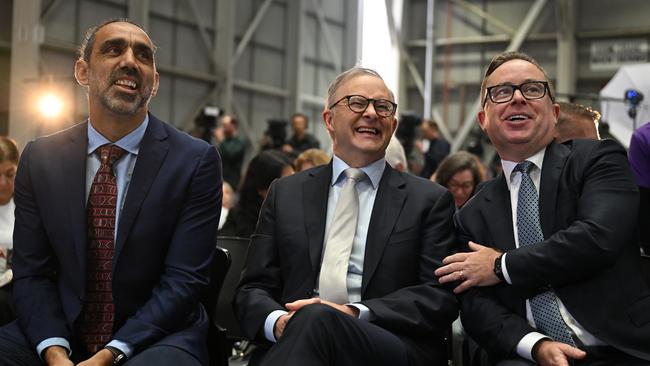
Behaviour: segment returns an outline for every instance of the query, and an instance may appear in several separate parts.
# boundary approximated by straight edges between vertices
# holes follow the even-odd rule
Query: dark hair
[[[0,163],[7,161],[11,162],[17,165],[19,161],[20,155],[17,145],[14,140],[5,136],[0,136]]]
[[[449,181],[457,173],[469,169],[471,172],[473,177],[474,189],[481,182],[485,180],[485,169],[478,158],[474,155],[468,152],[462,151],[457,152],[449,155],[441,162],[435,174],[436,176],[436,182],[448,188]]]
[[[308,116],[302,113],[295,113],[291,116],[290,120],[293,124],[293,120],[296,118],[303,118],[305,122],[305,124],[306,128],[309,124],[309,120]]]
[[[440,130],[438,124],[435,120],[431,119],[424,119],[423,122],[424,123],[430,128],[431,128],[436,131],[438,131]]]
[[[539,63],[532,57],[525,53],[516,51],[511,52],[505,52],[498,55],[493,58],[487,68],[481,85],[480,92],[481,104],[485,100],[487,85],[487,80],[492,73],[499,67],[505,63],[512,60],[521,60],[529,62],[538,68],[543,74],[548,84],[550,101],[555,101],[554,94],[555,96],[553,85],[547,73]]]
[[[275,150],[266,150],[256,155],[250,162],[247,167],[245,175],[240,184],[238,202],[229,215],[220,235],[231,235],[243,237],[248,237],[253,233],[264,198],[259,194],[259,190],[267,190],[273,181],[281,176],[284,169],[292,166],[290,159],[280,152]]]
[[[124,22],[129,23],[136,26],[146,33],[146,31],[143,27],[136,23],[128,19],[124,18],[111,18],[113,19],[108,19],[100,23],[89,28],[86,32],[80,46],[78,50],[78,58],[83,60],[89,62],[96,36],[96,33],[102,28],[107,25],[118,22]],[[153,44],[153,51],[155,52],[156,48]]]

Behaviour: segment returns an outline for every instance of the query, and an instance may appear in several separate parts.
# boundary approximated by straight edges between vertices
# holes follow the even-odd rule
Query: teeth
[[[377,129],[373,128],[368,128],[362,127],[357,129],[358,132],[366,132],[376,134],[378,133]]]
[[[127,86],[133,89],[137,88],[136,87],[136,83],[135,82],[128,80],[120,79],[116,81],[115,84],[125,86]]]
[[[513,115],[508,118],[508,120],[513,121],[526,119],[529,117],[525,115]]]

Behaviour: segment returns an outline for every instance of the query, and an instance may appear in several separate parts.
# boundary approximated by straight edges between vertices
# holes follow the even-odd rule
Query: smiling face
[[[352,167],[363,167],[383,157],[388,144],[397,126],[397,121],[394,116],[386,117],[378,116],[372,103],[368,105],[367,109],[362,113],[353,112],[347,105],[347,100],[344,99],[331,108],[326,108],[322,114],[328,131],[333,141],[333,152]],[[369,74],[358,74],[342,82],[331,99],[338,100],[348,95],[360,95],[370,99],[386,99],[394,102],[392,94],[380,78]]]
[[[479,112],[478,117],[481,128],[489,137],[502,159],[519,162],[531,156],[549,144],[553,139],[557,118],[559,114],[559,106],[553,103],[548,93],[541,99],[531,100],[525,99],[519,90],[516,90],[511,101],[503,103],[494,103],[488,98],[483,110]],[[530,81],[548,81],[542,71],[535,65],[527,61],[519,59],[514,59],[504,63],[495,70],[486,81],[486,87],[498,85],[518,85]]]
[[[75,65],[75,76],[79,84],[88,88],[90,111],[91,116],[103,113],[110,113],[114,115],[135,116],[143,118],[147,111],[149,101],[156,93],[159,83],[159,76],[156,70],[154,59],[154,47],[152,42],[144,31],[135,25],[125,22],[114,22],[103,26],[96,33],[89,60],[79,59]]]

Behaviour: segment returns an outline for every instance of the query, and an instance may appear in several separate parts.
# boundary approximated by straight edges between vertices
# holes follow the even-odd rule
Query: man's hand
[[[50,346],[43,351],[42,355],[43,359],[48,366],[72,366],[74,365],[70,360],[68,356],[68,351],[64,347],[58,346]]]
[[[352,306],[338,304],[315,297],[313,298],[297,300],[293,302],[284,304],[289,313],[279,317],[274,326],[274,334],[277,341],[282,335],[287,323],[296,311],[307,305],[316,304],[320,303],[329,306],[353,317],[358,318],[359,314],[359,310]]]
[[[456,281],[462,281],[462,283],[454,289],[454,293],[459,294],[474,286],[490,286],[499,283],[499,278],[495,275],[493,270],[495,260],[501,253],[494,249],[480,245],[470,241],[469,246],[472,252],[459,253],[446,257],[443,261],[444,266],[437,269],[434,273],[439,279],[440,283],[446,283]]]
[[[569,366],[569,360],[574,359],[582,359],[586,357],[586,353],[584,351],[561,342],[557,342],[547,339],[543,339],[538,341],[533,348],[532,354],[537,363],[543,366]]]
[[[276,341],[280,339],[288,322],[295,312],[291,312],[283,315],[278,318],[274,326],[274,334]]]
[[[90,358],[78,364],[78,366],[109,366],[113,364],[114,358],[113,353],[107,349],[102,349],[96,353]]]
[[[323,300],[321,300],[321,303],[325,304],[338,310],[355,318],[359,318],[359,309],[355,307],[346,305],[337,304],[329,301]]]

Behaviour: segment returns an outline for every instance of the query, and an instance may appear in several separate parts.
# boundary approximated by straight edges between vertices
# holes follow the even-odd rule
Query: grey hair
[[[357,76],[363,75],[367,75],[379,78],[380,80],[384,81],[377,71],[367,68],[355,66],[345,71],[338,75],[328,87],[327,96],[327,103],[326,108],[328,109],[332,104],[336,102],[335,95],[342,83]],[[390,96],[394,101],[393,92],[389,90]]]

